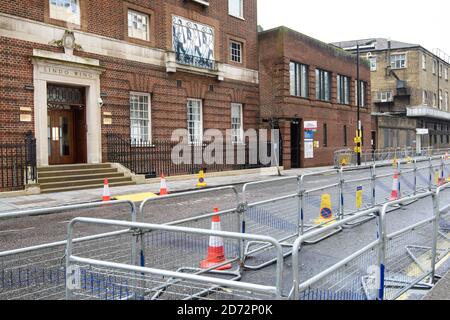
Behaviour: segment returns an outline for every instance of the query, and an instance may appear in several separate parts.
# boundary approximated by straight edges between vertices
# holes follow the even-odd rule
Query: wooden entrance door
[[[75,162],[74,133],[74,112],[71,110],[49,110],[48,113],[49,158],[49,165],[68,164],[76,163]]]

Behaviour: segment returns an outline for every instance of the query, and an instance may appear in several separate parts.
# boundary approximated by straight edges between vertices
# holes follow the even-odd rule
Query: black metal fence
[[[202,170],[206,172],[216,172],[234,170],[238,170],[268,167],[272,165],[271,163],[265,164],[261,163],[259,155],[260,149],[259,143],[235,144],[231,145],[224,143],[222,148],[222,152],[216,150],[216,152],[207,152],[208,145],[204,144],[199,145],[193,144],[183,146],[186,153],[179,153],[183,160],[175,163],[172,158],[172,152],[179,143],[170,141],[154,141],[150,144],[146,142],[135,142],[115,134],[107,134],[107,157],[109,162],[119,163],[126,167],[136,174],[144,174],[148,177],[156,177],[162,174],[162,173],[169,176],[187,174],[195,174]],[[260,150],[267,153],[267,157],[271,157],[272,146],[269,141],[266,150]]]
[[[0,191],[9,191],[22,190],[29,183],[37,180],[36,149],[36,140],[30,131],[24,138],[14,142],[0,143]]]

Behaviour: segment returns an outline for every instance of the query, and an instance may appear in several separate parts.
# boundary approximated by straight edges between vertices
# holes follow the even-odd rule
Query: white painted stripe
[[[16,229],[6,230],[0,231],[0,235],[2,233],[14,233],[19,232],[32,230],[37,228],[33,227],[29,227],[31,228],[20,229]]]

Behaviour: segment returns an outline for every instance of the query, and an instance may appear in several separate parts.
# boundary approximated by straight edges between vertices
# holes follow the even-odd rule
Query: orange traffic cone
[[[110,193],[109,183],[108,179],[104,179],[104,184],[103,197],[103,201],[109,201],[111,200]]]
[[[393,180],[391,196],[390,195],[389,201],[394,201],[399,199],[399,175],[397,171],[396,170],[394,176]]]
[[[222,238],[215,236],[211,236],[209,242],[208,251],[208,255],[205,260],[201,261],[200,265],[202,269],[209,269],[213,267],[226,261],[225,255],[224,242]],[[217,231],[221,231],[221,225],[220,216],[216,215],[212,217],[212,230]],[[227,264],[217,268],[215,270],[223,271],[224,270],[228,270],[232,268],[232,264]],[[218,212],[218,208],[215,208],[214,211],[216,213]]]
[[[168,195],[168,189],[165,177],[164,178],[164,174],[162,174],[161,177],[160,192],[160,196]]]

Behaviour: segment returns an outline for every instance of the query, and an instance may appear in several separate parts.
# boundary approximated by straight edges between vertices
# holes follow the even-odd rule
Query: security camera
[[[100,108],[103,107],[104,103],[103,99],[100,97],[98,100],[98,104]]]

